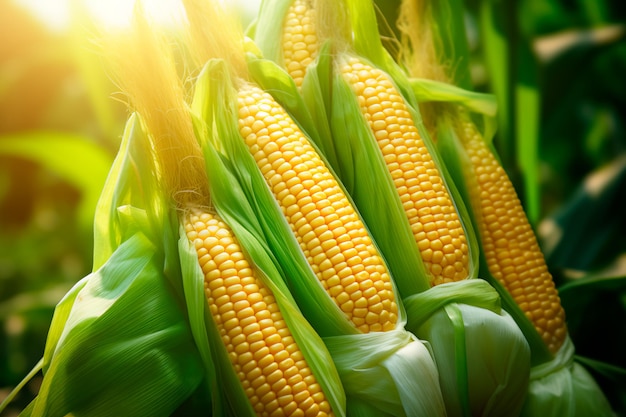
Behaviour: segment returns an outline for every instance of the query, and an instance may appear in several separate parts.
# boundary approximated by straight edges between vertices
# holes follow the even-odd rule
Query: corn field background
[[[619,0],[522,0],[514,3],[501,0],[453,0],[455,6],[463,7],[474,89],[496,94],[499,107],[496,146],[540,239],[550,269],[556,279],[574,343],[619,415],[626,414],[626,227],[626,11]],[[19,0],[0,0],[0,402],[41,357],[54,307],[72,285],[91,271],[93,211],[118,146],[127,114],[97,55],[93,54],[82,24],[69,23],[60,28],[46,26]],[[379,0],[381,31],[388,36],[390,49],[394,47],[397,0]],[[37,378],[21,394],[7,415],[26,405],[37,390]],[[239,1],[243,24],[251,20],[256,2]]]

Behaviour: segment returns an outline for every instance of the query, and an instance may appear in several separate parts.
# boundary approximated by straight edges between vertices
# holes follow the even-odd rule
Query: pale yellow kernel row
[[[469,251],[465,234],[458,214],[439,171],[417,129],[403,98],[385,73],[362,62],[356,58],[351,58],[341,69],[346,80],[351,84],[360,104],[361,110],[374,134],[398,193],[425,265],[430,274],[431,285],[462,280],[468,278],[469,270]]]
[[[259,279],[243,253],[237,240],[225,223],[209,212],[195,212],[188,217],[185,226],[188,239],[193,243],[197,253],[200,266],[205,275],[205,291],[210,311],[229,356],[230,361],[255,412],[260,416],[324,416],[333,415],[324,393],[317,382],[284,320],[273,295]]]
[[[366,229],[336,180],[307,139],[283,108],[278,105],[269,94],[253,87],[240,90],[239,96],[239,125],[240,131],[282,210],[306,258],[326,291],[355,326],[363,332],[391,330],[395,328],[398,313],[391,278]]]

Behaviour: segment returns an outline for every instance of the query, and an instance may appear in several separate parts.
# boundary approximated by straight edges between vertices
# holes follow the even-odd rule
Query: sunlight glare
[[[111,28],[120,28],[129,26],[135,1],[123,0],[109,0],[105,2],[101,0],[85,0],[87,8],[93,16],[105,26]],[[156,23],[162,26],[172,26],[180,23],[184,16],[184,9],[180,0],[142,0],[141,3],[147,15]]]
[[[15,3],[27,10],[36,18],[45,24],[50,29],[54,31],[61,31],[68,27],[69,19],[69,7],[68,0],[14,0]]]
[[[129,26],[135,1],[130,0],[13,0],[19,5],[31,11],[33,15],[54,31],[61,31],[68,28],[71,14],[71,4],[75,1],[81,3],[80,8],[86,10],[95,22],[109,29],[119,29]],[[148,16],[156,23],[163,26],[173,26],[179,24],[184,18],[184,9],[180,0],[140,0]]]

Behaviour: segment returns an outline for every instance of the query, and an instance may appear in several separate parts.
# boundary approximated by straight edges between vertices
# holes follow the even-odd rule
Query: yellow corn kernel
[[[187,217],[185,225],[187,237],[195,246],[202,270],[209,264],[210,270],[205,273],[205,291],[211,314],[229,354],[230,361],[257,415],[289,415],[322,416],[333,415],[323,392],[314,377],[304,381],[305,377],[312,376],[311,372],[283,319],[274,297],[268,288],[259,280],[242,252],[238,242],[226,224],[215,215],[207,212],[195,212]],[[301,376],[298,387],[288,381],[295,376]]]
[[[517,304],[531,321],[547,346],[552,353],[557,352],[567,336],[565,316],[553,279],[547,268],[543,254],[511,181],[498,161],[489,149],[472,123],[466,120],[461,125],[459,130],[463,145],[470,159],[476,183],[472,193],[471,202],[478,214],[479,233],[489,271],[509,292]]]
[[[459,216],[440,173],[427,148],[420,136],[401,94],[397,91],[388,75],[356,58],[350,58],[341,69],[343,75],[350,84],[356,94],[363,114],[373,132],[399,195],[426,268],[430,273],[431,286],[468,278],[469,270],[469,258],[467,241]]]
[[[247,87],[239,90],[239,125],[240,131],[279,204],[309,263],[327,292],[361,332],[393,330],[396,325],[398,312],[390,276],[365,227],[334,177],[303,133],[286,112],[270,95],[255,87]],[[369,316],[367,321],[356,315],[352,304],[347,301],[365,297],[364,292],[371,287],[378,288],[378,298],[369,298],[367,304],[373,306],[370,310],[378,319]]]
[[[288,9],[283,28],[283,53],[284,65],[287,71],[294,80],[297,86],[301,86],[308,66],[316,58],[319,48],[317,35],[314,28],[315,12],[310,4],[310,0],[295,0]]]

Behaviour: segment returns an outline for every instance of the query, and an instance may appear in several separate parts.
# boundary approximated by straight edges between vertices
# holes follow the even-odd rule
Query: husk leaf
[[[438,381],[438,373],[428,344],[420,341],[410,333],[403,330],[396,330],[389,332],[374,332],[365,334],[328,337],[324,339],[337,365],[349,399],[348,408],[349,414],[357,413],[366,416],[430,416],[445,415],[445,407],[442,399]]]
[[[481,415],[486,416],[518,416],[527,392],[530,369],[530,350],[523,334],[509,315],[500,308],[500,296],[486,281],[476,279],[438,285],[423,293],[412,296],[405,300],[408,318],[407,328],[431,344],[438,366],[443,394],[449,416]]]
[[[528,398],[522,411],[522,416],[533,416],[540,415],[548,417],[564,416],[573,417],[592,416],[604,417],[614,416],[611,406],[598,385],[585,368],[574,360],[574,346],[568,337],[553,360],[532,368]]]
[[[262,52],[264,57],[283,66],[282,31],[283,25],[288,9],[294,0],[262,0],[259,8],[259,12],[254,24],[254,41]],[[257,29],[262,27],[262,30]]]
[[[200,387],[204,374],[198,367],[201,363],[190,333],[181,303],[171,284],[178,278],[167,273],[177,269],[167,266],[169,253],[176,252],[175,242],[166,241],[170,233],[164,229],[178,227],[166,211],[167,202],[158,191],[156,168],[146,152],[149,146],[133,115],[129,120],[120,149],[106,183],[99,206],[96,230],[102,259],[95,261],[97,269],[74,286],[62,300],[55,311],[44,353],[44,377],[38,396],[25,411],[25,415],[130,415],[144,414],[169,415]]]

